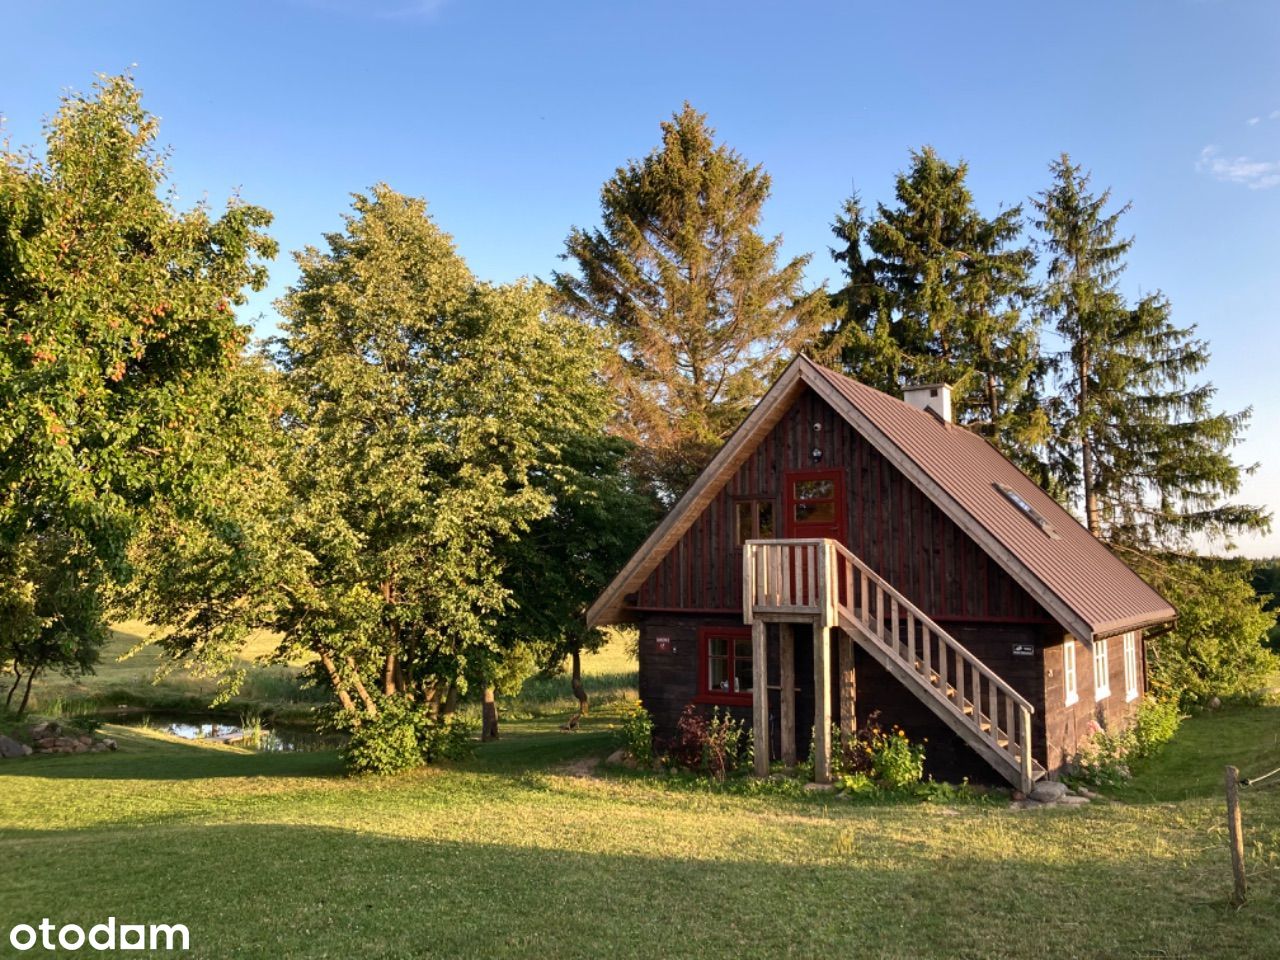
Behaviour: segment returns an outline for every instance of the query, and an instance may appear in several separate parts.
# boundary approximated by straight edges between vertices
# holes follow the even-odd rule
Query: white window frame
[[[1093,643],[1093,660],[1095,701],[1099,701],[1110,696],[1109,673],[1109,660],[1108,639],[1096,639]]]
[[[1139,683],[1137,653],[1137,635],[1136,630],[1123,634],[1123,653],[1125,688],[1125,697],[1127,702],[1136,699],[1139,695]]]
[[[1063,644],[1063,657],[1065,700],[1067,706],[1077,703],[1079,699],[1078,688],[1078,680],[1076,656],[1076,641],[1072,638],[1068,638]]]

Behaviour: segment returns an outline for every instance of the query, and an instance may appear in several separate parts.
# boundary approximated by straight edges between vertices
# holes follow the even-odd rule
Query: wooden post
[[[1227,818],[1234,884],[1231,903],[1238,908],[1246,902],[1246,886],[1242,821],[1239,800],[1239,772],[1236,767],[1229,765],[1225,769],[1225,778],[1227,813]]]
[[[839,703],[839,716],[841,736],[844,743],[850,743],[856,731],[856,678],[854,662],[854,647],[852,637],[843,630],[839,630],[838,637]]]
[[[770,755],[768,711],[767,662],[767,622],[758,619],[752,624],[753,716],[755,774],[762,777],[768,776],[770,768]]]
[[[797,746],[796,741],[794,640],[794,626],[790,623],[780,623],[779,628],[780,702],[780,755],[785,767],[794,767],[796,763]]]
[[[814,683],[815,705],[814,728],[814,783],[829,783],[831,778],[831,744],[830,740],[831,718],[831,631],[818,620],[814,626]]]

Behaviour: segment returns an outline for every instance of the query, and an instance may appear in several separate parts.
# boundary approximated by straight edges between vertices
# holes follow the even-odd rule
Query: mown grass
[[[187,922],[195,957],[814,957],[1272,957],[1280,940],[1280,880],[1267,858],[1280,839],[1280,790],[1245,791],[1252,877],[1251,901],[1239,912],[1226,905],[1230,884],[1220,797],[1213,786],[1225,762],[1280,766],[1274,739],[1280,708],[1235,708],[1191,720],[1165,755],[1141,769],[1124,802],[1016,813],[1000,805],[854,805],[828,795],[746,796],[632,776],[584,775],[612,746],[610,709],[595,710],[578,734],[561,733],[553,717],[507,724],[503,740],[482,747],[473,761],[387,780],[343,779],[334,754],[260,755],[226,747],[180,743],[151,731],[109,729],[122,743],[118,754],[41,758],[0,764],[0,932],[34,917],[87,925],[109,915],[135,922]]]

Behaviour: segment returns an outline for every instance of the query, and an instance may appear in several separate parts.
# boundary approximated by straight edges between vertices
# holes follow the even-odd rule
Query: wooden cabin
[[[719,706],[754,725],[757,773],[767,774],[771,759],[792,763],[814,751],[816,780],[829,780],[832,723],[845,735],[874,711],[915,739],[928,739],[925,770],[937,779],[1002,777],[1026,791],[1041,777],[1058,775],[1092,732],[1128,722],[1146,688],[1145,636],[1174,622],[1174,609],[986,440],[953,422],[947,385],[912,388],[900,401],[801,357],[794,361],[588,611],[589,626],[629,621],[639,626],[639,692],[660,737],[669,737],[688,703]]]

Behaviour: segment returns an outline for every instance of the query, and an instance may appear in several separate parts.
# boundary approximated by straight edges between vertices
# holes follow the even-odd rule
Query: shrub
[[[677,725],[676,734],[669,746],[668,755],[673,764],[692,770],[704,770],[717,780],[723,781],[727,774],[750,760],[752,755],[752,739],[744,724],[715,708],[709,718],[699,714],[694,704],[689,704],[682,713]]]
[[[340,749],[340,756],[348,772],[354,774],[391,775],[422,765],[425,759],[419,735],[418,711],[413,710],[411,705],[395,699],[382,702],[378,717],[356,716],[344,713],[336,716],[333,726],[348,733],[348,740]]]
[[[1183,717],[1175,700],[1149,697],[1140,704],[1132,729],[1133,741],[1131,755],[1136,758],[1144,758],[1154,755],[1160,748],[1174,737],[1182,721]]]
[[[427,762],[462,759],[470,755],[473,749],[467,725],[456,717],[440,722],[429,712],[403,698],[394,697],[378,699],[379,714],[377,718],[340,712],[331,719],[329,727],[348,733],[348,740],[338,751],[347,771],[352,774],[391,775],[420,766]]]
[[[881,725],[879,711],[870,713],[862,726],[856,730],[853,737],[846,740],[841,739],[837,728],[833,728],[832,742],[839,746],[833,753],[833,774],[838,782],[863,787],[863,778],[891,789],[897,789],[917,784],[923,779],[924,749],[923,744],[912,744],[901,729],[895,726],[888,731]]]
[[[653,753],[653,724],[652,717],[639,700],[627,706],[619,733],[621,745],[632,758],[642,763],[651,762]]]
[[[922,745],[911,743],[901,729],[895,728],[893,734],[885,737],[873,750],[871,761],[871,774],[880,784],[893,789],[899,789],[919,783],[923,777],[924,750]]]

